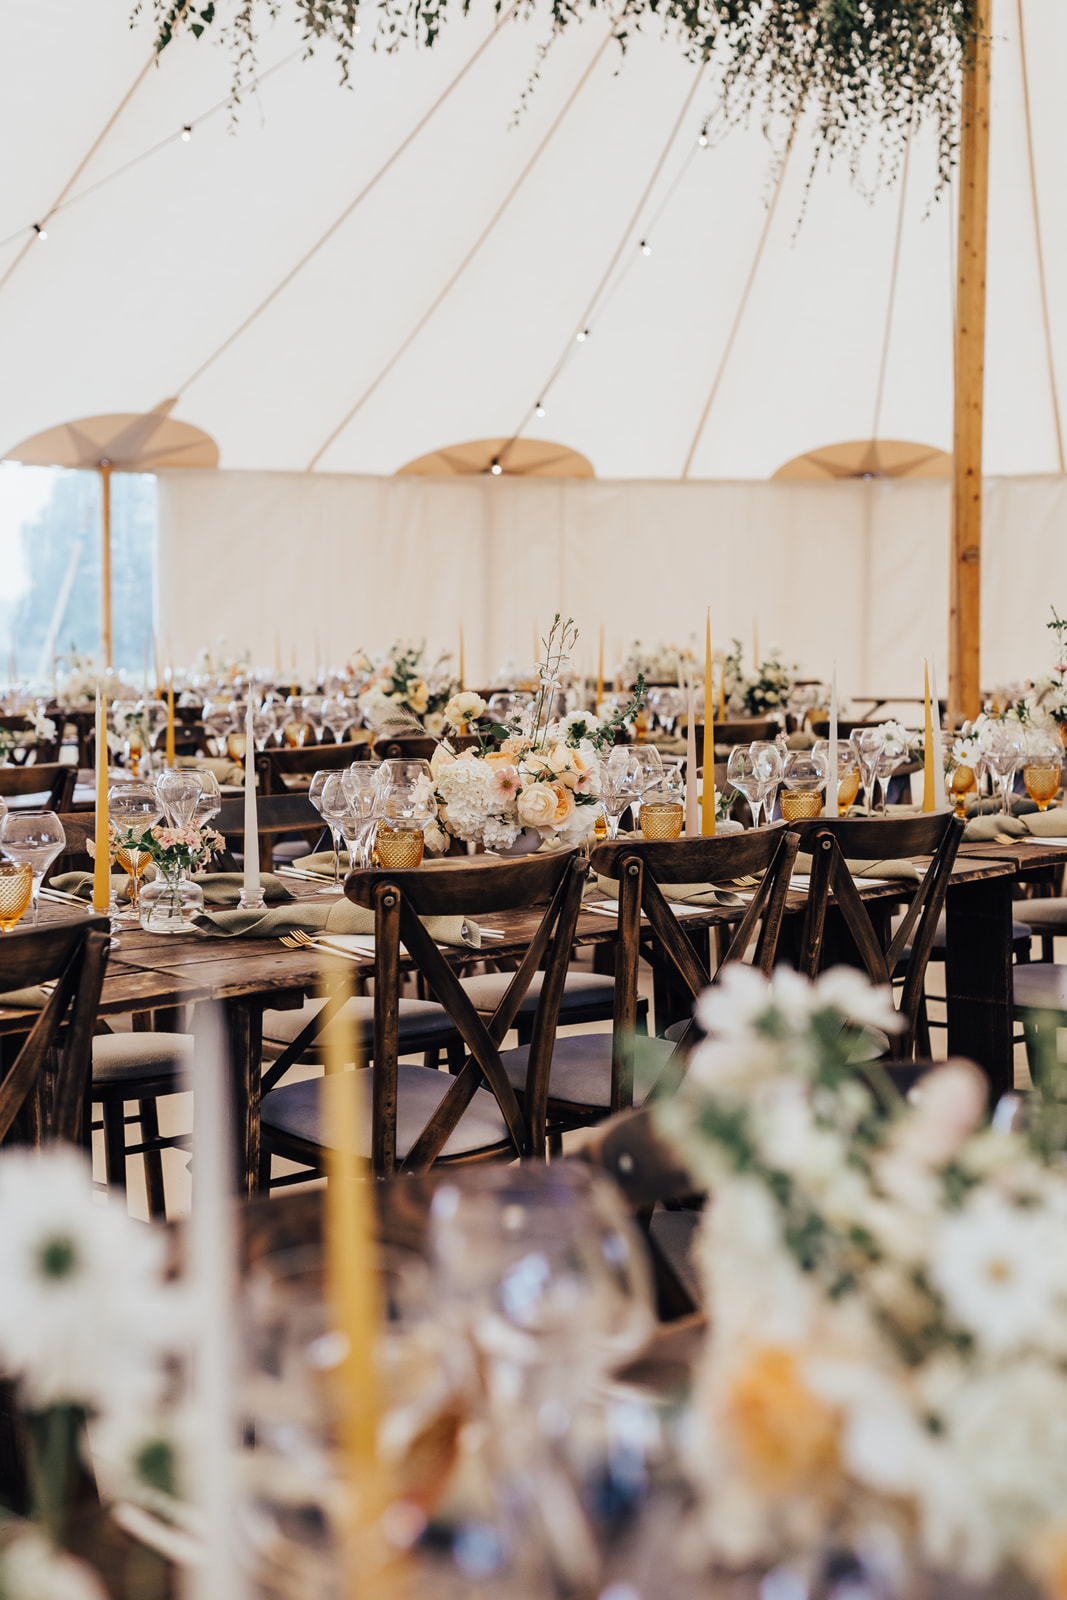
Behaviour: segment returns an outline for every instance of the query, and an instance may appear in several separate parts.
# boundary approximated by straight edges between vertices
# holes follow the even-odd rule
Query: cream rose
[[[410,691],[406,699],[415,715],[422,715],[427,709],[429,697],[429,690],[427,684],[421,679],[416,679],[413,683]]]
[[[518,817],[523,824],[541,830],[551,830],[554,825],[554,820],[559,804],[559,798],[554,788],[546,783],[536,782],[529,785],[520,793],[517,804]]]
[[[486,709],[486,703],[482,697],[473,691],[463,691],[451,697],[444,708],[444,715],[447,722],[454,727],[467,720],[476,720],[482,716]]]
[[[561,829],[565,827],[572,817],[575,811],[575,800],[571,790],[564,781],[556,781],[549,786],[556,796],[557,802],[556,810],[552,820],[554,827]]]

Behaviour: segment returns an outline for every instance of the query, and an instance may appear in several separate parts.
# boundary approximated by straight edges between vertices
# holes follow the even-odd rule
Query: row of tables
[[[297,1009],[326,981],[344,971],[374,972],[371,958],[355,963],[314,950],[289,950],[276,939],[221,939],[197,933],[165,937],[134,928],[121,929],[121,944],[109,962],[100,1008],[105,1018],[176,1008],[211,1000],[222,1005],[228,1025],[238,1184],[244,1194],[256,1191],[259,1163],[259,1102],[264,1011]],[[1064,851],[1035,841],[961,846],[947,895],[946,991],[949,1053],[975,1060],[987,1074],[993,1099],[1014,1086],[1011,959],[1012,888],[1019,880],[1044,874],[1064,862]],[[521,955],[540,921],[540,908],[481,917],[481,924],[504,935],[482,952],[493,960]],[[583,946],[614,942],[615,926],[600,914],[581,912],[574,942]],[[738,921],[744,910],[732,907],[701,907],[686,911],[685,927],[693,931]],[[899,901],[909,898],[907,883],[868,884],[856,880],[864,901]],[[27,1013],[0,1007],[0,1036],[25,1030]],[[79,913],[42,901],[41,919],[62,919]],[[787,914],[802,913],[807,895],[791,891]],[[473,952],[457,948],[445,957],[456,964],[470,964]],[[315,891],[289,880],[296,898]]]

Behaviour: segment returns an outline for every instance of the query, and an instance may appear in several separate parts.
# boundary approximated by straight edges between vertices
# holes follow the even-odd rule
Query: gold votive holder
[[[0,862],[0,929],[5,933],[12,930],[25,913],[31,902],[32,890],[32,871],[29,863]]]
[[[1044,811],[1058,792],[1061,784],[1062,770],[1059,764],[1040,762],[1023,764],[1023,780],[1029,798],[1037,804],[1040,811]]]
[[[662,802],[643,802],[640,812],[640,826],[643,837],[652,840],[673,840],[681,837],[684,821],[684,809],[680,803]]]
[[[380,867],[391,870],[404,870],[418,867],[422,863],[424,852],[424,837],[420,828],[393,828],[383,823],[379,827],[377,835],[377,851]]]
[[[823,804],[821,790],[794,790],[782,789],[779,798],[782,818],[787,822],[818,817],[821,813]]]

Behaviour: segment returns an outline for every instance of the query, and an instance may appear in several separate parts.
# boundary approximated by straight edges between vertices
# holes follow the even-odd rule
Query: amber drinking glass
[[[787,822],[818,817],[822,811],[822,794],[816,790],[790,790],[782,789],[779,795],[779,801],[782,818]]]
[[[955,815],[960,818],[965,818],[967,796],[976,789],[976,779],[974,769],[965,765],[958,765],[953,772],[950,781]]]
[[[1031,742],[1022,766],[1023,779],[1027,794],[1043,813],[1059,791],[1062,778],[1062,749],[1050,740],[1040,738],[1035,742]]]
[[[679,838],[682,832],[684,820],[684,811],[681,803],[656,799],[652,801],[646,801],[641,805],[640,824],[643,837],[652,840],[673,840]]]
[[[393,828],[383,823],[379,825],[377,837],[377,851],[380,867],[392,870],[402,870],[418,867],[423,860],[424,848],[424,835],[420,828]]]
[[[147,851],[125,848],[118,848],[115,853],[115,861],[129,876],[129,895],[131,911],[139,917],[140,879],[152,859],[151,854]]]
[[[839,781],[838,788],[838,797],[839,813],[843,816],[857,799],[860,787],[860,774],[858,766],[846,772]]]
[[[5,933],[12,930],[25,913],[31,901],[33,876],[29,862],[19,863],[0,861],[0,929]]]

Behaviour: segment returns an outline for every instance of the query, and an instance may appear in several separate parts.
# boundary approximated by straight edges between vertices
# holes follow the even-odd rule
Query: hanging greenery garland
[[[653,23],[675,39],[689,60],[710,60],[721,68],[722,112],[731,122],[754,111],[766,117],[784,115],[795,128],[802,117],[812,117],[819,149],[829,157],[844,149],[855,171],[862,145],[876,132],[881,136],[883,166],[889,166],[913,128],[925,122],[937,131],[940,179],[946,181],[955,163],[958,134],[960,65],[974,33],[976,0],[619,0],[614,32],[623,51],[633,32]],[[333,47],[345,82],[362,20],[358,0],[227,0],[210,0],[198,10],[196,0],[138,0],[134,14],[151,5],[159,52],[180,32],[221,35],[235,56],[234,103],[254,79],[256,43],[261,24],[289,7],[299,20],[309,55],[324,44]],[[371,46],[394,49],[406,39],[432,48],[448,15],[449,0],[375,0]],[[552,38],[597,12],[599,0],[546,0]],[[523,0],[521,15],[538,16],[537,0]],[[471,0],[452,0],[454,11],[468,12]],[[504,0],[494,0],[499,15]]]

